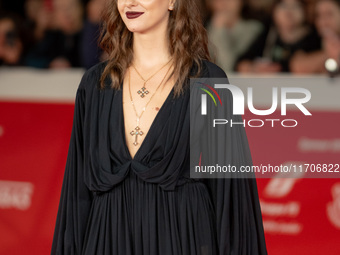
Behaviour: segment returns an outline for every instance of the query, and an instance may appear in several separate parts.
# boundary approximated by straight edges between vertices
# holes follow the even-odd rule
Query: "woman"
[[[190,123],[189,108],[188,77],[226,77],[225,73],[217,66],[208,61],[207,37],[201,23],[195,0],[120,0],[111,2],[104,19],[102,46],[109,54],[109,60],[90,68],[83,77],[77,92],[73,128],[51,254],[123,254],[177,254],[189,255],[206,254],[267,254],[266,250],[260,209],[255,179],[191,179],[189,171],[189,133]],[[233,159],[246,164],[251,160],[248,147],[241,147],[245,134],[244,129],[235,129],[227,138],[238,147],[233,150]],[[226,101],[227,107],[231,107],[231,101]]]
[[[275,0],[272,13],[273,25],[258,37],[253,43],[246,53],[238,59],[235,67],[236,71],[247,73],[267,73],[288,72],[292,72],[291,65],[291,60],[296,52],[301,51],[306,52],[310,52],[320,48],[320,39],[316,34],[309,26],[307,22],[307,13],[305,0]]]

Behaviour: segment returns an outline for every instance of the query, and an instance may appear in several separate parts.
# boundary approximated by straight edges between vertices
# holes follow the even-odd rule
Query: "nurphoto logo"
[[[200,89],[206,93],[201,94],[201,115],[207,115],[208,110],[208,94],[215,106],[224,107],[220,94],[226,93],[228,92],[222,90],[227,90],[231,93],[233,104],[232,102],[233,115],[245,115],[245,100],[249,110],[252,114],[259,116],[268,116],[274,113],[278,108],[280,99],[281,116],[287,116],[287,106],[290,105],[297,108],[306,116],[310,116],[312,115],[304,105],[311,100],[311,94],[308,89],[296,87],[284,87],[280,88],[280,98],[277,87],[272,87],[272,106],[268,109],[256,109],[254,105],[254,95],[252,86],[247,88],[247,99],[241,89],[235,85],[229,84],[224,84],[216,83],[212,86],[204,82],[196,82],[204,86],[198,89]],[[262,127],[267,122],[271,123],[271,127],[275,127],[276,122],[280,122],[282,127],[295,127],[298,125],[298,121],[294,119],[254,119],[244,120],[241,122],[235,122],[231,119],[214,119],[212,123],[214,127],[217,125],[230,125],[231,127],[234,125],[240,125],[252,127]],[[288,95],[293,93],[302,96],[298,98],[290,98]],[[216,89],[222,89],[219,94]]]

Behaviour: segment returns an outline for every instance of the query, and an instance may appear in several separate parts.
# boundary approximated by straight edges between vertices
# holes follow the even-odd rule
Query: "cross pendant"
[[[138,90],[137,93],[140,94],[141,97],[144,98],[146,94],[147,95],[149,92],[145,87],[144,85],[141,89],[142,90]]]
[[[135,135],[135,140],[133,144],[136,146],[137,144],[138,146],[137,137],[138,139],[138,135],[142,135],[144,134],[137,125],[135,129],[136,130],[131,131],[130,133],[132,136]]]

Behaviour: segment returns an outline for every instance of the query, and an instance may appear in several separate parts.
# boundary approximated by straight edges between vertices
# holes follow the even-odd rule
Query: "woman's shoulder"
[[[216,64],[208,60],[204,59],[202,60],[203,66],[203,70],[202,77],[215,78],[227,78],[227,76],[224,70]]]
[[[83,75],[80,83],[79,88],[87,89],[89,87],[93,88],[93,86],[95,86],[99,84],[101,76],[105,67],[106,66],[108,61],[107,60],[96,64],[90,68],[85,71]]]

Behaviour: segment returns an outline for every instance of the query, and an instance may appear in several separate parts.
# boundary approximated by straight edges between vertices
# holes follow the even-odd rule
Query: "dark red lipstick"
[[[126,17],[129,19],[133,19],[137,18],[143,14],[145,12],[135,12],[129,11],[127,12],[126,13]]]

